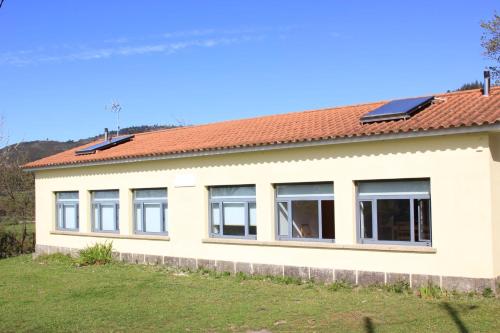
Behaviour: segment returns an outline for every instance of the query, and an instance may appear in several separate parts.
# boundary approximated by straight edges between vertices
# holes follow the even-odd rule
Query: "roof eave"
[[[387,140],[395,140],[411,138],[427,137],[449,135],[489,132],[500,132],[500,122],[492,124],[471,126],[464,126],[442,129],[424,130],[382,134],[377,134],[336,138],[327,139],[275,144],[262,145],[245,147],[220,149],[215,149],[181,153],[134,157],[110,159],[105,160],[77,163],[52,165],[37,167],[25,167],[23,171],[32,172],[46,170],[74,168],[129,163],[146,161],[163,160],[218,155],[238,153],[274,150],[340,144],[378,141]]]

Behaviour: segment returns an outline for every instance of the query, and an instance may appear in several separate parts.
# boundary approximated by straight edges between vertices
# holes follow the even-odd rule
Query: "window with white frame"
[[[92,191],[92,229],[96,232],[118,232],[119,228],[119,190],[103,190],[101,191]]]
[[[335,219],[334,188],[333,183],[308,183],[306,184],[286,184],[276,185],[276,205],[277,227],[277,238],[281,240],[312,240],[333,241],[335,238]]]
[[[136,189],[134,192],[134,217],[135,233],[143,233],[166,234],[168,233],[168,214],[167,189]]]
[[[375,181],[357,182],[357,193],[359,228],[359,236],[361,243],[380,243],[422,245],[431,246],[431,211],[430,182],[426,180],[407,180],[403,181]]]
[[[210,187],[210,235],[214,237],[256,238],[257,231],[256,218],[256,207],[255,186],[219,186],[217,187]]]
[[[57,209],[56,220],[57,218],[56,225],[57,229],[64,230],[79,230],[79,193],[76,191],[69,192],[56,192],[56,211]]]

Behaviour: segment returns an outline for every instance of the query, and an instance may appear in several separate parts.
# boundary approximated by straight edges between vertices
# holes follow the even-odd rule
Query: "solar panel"
[[[410,117],[415,113],[419,111],[423,108],[430,104],[434,97],[432,96],[428,96],[426,97],[410,98],[406,99],[394,100],[364,115],[360,119],[362,123],[367,123],[381,121],[393,120],[402,119],[406,119]]]
[[[101,142],[86,148],[76,151],[76,155],[80,155],[91,154],[95,153],[98,150],[102,150],[110,148],[117,145],[128,141],[135,136],[133,135],[128,135],[126,136],[116,137],[111,139],[111,140]]]

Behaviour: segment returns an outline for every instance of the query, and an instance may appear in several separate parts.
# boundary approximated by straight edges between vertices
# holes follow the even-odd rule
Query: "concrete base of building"
[[[160,265],[190,270],[204,269],[235,274],[239,272],[250,275],[276,276],[283,277],[291,277],[323,283],[344,282],[354,285],[367,286],[376,286],[391,285],[396,283],[405,282],[415,289],[423,286],[432,285],[437,286],[444,290],[454,290],[462,292],[481,292],[488,287],[494,291],[500,291],[500,276],[496,278],[476,278],[418,274],[412,274],[339,269],[281,265],[241,262],[196,258],[190,258],[154,255],[122,252],[113,252],[113,256],[116,260],[128,263]],[[36,244],[34,256],[61,253],[77,257],[79,249]]]

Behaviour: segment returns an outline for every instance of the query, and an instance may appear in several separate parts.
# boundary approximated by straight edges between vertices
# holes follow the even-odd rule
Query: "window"
[[[138,189],[134,191],[134,217],[135,233],[156,233],[167,234],[168,230],[167,225],[168,212],[167,195],[167,189]]]
[[[56,192],[56,204],[57,212],[56,217],[57,221],[56,223],[57,229],[64,230],[79,230],[79,193],[75,191],[73,192]]]
[[[431,212],[430,185],[429,181],[419,180],[412,181],[384,181],[358,182],[358,209],[360,237],[360,241],[364,243],[381,243],[423,245],[431,246]]]
[[[285,184],[276,186],[276,195],[277,215],[278,233],[277,238],[283,240],[318,240],[333,241],[335,238],[335,219],[334,190],[333,183],[312,183],[308,184]]]
[[[222,187],[210,187],[210,235],[217,237],[256,238],[257,231],[256,216],[256,211],[255,186],[226,186]]]
[[[119,228],[119,190],[106,190],[102,191],[92,191],[92,209],[93,231],[100,232],[118,232]]]

